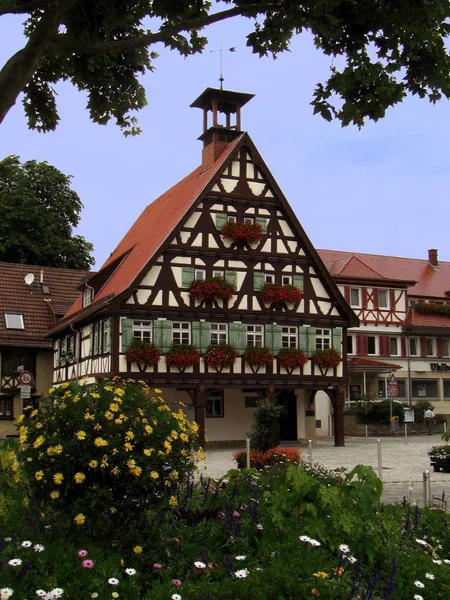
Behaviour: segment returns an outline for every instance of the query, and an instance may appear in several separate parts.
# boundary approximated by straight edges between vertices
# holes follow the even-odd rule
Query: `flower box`
[[[444,445],[434,446],[427,451],[430,457],[430,463],[433,468],[435,472],[443,471],[444,472],[450,472],[450,444],[442,444]]]
[[[298,288],[292,285],[284,285],[267,283],[262,286],[260,293],[262,301],[265,304],[280,305],[285,303],[290,304],[294,304],[300,302],[303,296],[302,291]]]
[[[161,350],[151,343],[138,340],[134,340],[126,353],[126,359],[127,363],[133,363],[142,364],[146,366],[156,366],[160,360],[161,354]]]
[[[311,362],[317,365],[321,368],[326,369],[338,367],[342,360],[341,353],[334,349],[330,348],[325,350],[317,350],[312,353],[311,358]]]
[[[197,300],[209,300],[218,299],[229,300],[236,292],[236,286],[221,277],[214,277],[214,278],[202,280],[194,280],[191,284],[189,290],[189,295]]]
[[[263,232],[261,224],[255,221],[251,223],[241,222],[226,222],[219,232],[223,237],[239,241],[245,241],[251,244],[256,243],[261,241],[263,237]]]
[[[203,356],[203,360],[208,367],[216,369],[219,373],[224,368],[231,368],[235,362],[239,353],[234,346],[228,345],[210,345]]]
[[[243,354],[243,359],[252,369],[255,373],[260,367],[272,364],[273,360],[273,355],[271,351],[268,347],[248,346]]]
[[[285,348],[279,351],[277,358],[279,365],[283,367],[287,370],[291,372],[295,368],[304,366],[309,360],[308,356],[301,350],[297,348]]]
[[[182,373],[187,368],[197,365],[200,360],[200,354],[194,345],[174,345],[168,352],[166,356],[166,364],[170,367],[177,367]]]

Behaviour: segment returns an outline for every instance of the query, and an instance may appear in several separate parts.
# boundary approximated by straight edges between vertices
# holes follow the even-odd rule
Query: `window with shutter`
[[[277,324],[269,324],[265,326],[265,345],[269,347],[272,352],[278,352],[281,348],[281,326]]]
[[[202,321],[200,322],[192,322],[192,343],[200,352],[204,352],[210,344],[210,337],[211,323]]]
[[[121,322],[121,334],[122,352],[127,352],[133,340],[133,319],[123,319]]]
[[[228,219],[226,214],[218,213],[216,213],[215,218],[216,229],[217,228],[219,231],[224,226]]]
[[[153,322],[153,339],[155,346],[161,349],[164,354],[171,348],[172,344],[172,321],[166,320],[157,320]]]
[[[225,271],[225,281],[235,286],[237,286],[237,272],[235,271]]]
[[[212,344],[213,345],[226,345],[228,342],[228,325],[225,323],[211,323],[210,328],[210,338],[206,345]]]
[[[189,287],[192,282],[194,279],[195,275],[195,271],[193,267],[182,267],[182,287]]]
[[[342,342],[342,332],[341,328],[336,328],[332,330],[332,348],[339,352],[342,352],[341,344]]]
[[[254,281],[254,291],[260,291],[264,283],[264,273],[260,272],[254,272],[254,277],[253,275]]]
[[[293,326],[281,326],[281,348],[297,348],[298,342],[298,331],[297,327]]]
[[[293,278],[293,285],[303,291],[304,285],[304,276],[302,275],[294,275]]]
[[[246,345],[246,335],[247,329],[245,324],[239,323],[229,323],[229,343],[235,347],[239,352],[244,352]]]
[[[262,231],[263,233],[267,233],[267,219],[259,217],[258,217],[254,220],[261,225]]]

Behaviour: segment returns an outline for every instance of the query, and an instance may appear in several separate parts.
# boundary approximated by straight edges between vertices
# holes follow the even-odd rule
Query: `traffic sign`
[[[398,385],[390,385],[388,389],[389,389],[389,395],[391,398],[395,398],[398,397],[399,392],[398,387]]]
[[[31,386],[23,385],[21,386],[21,390],[20,397],[23,399],[27,399],[31,398]]]
[[[19,383],[20,385],[25,386],[29,386],[33,384],[34,378],[31,372],[23,370],[24,371],[21,371],[18,377]]]
[[[388,385],[391,386],[396,386],[398,385],[394,372],[391,372],[389,379]]]

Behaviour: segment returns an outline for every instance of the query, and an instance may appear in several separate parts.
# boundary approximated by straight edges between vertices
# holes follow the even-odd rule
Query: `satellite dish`
[[[24,279],[25,283],[29,286],[34,282],[35,278],[34,274],[32,273],[30,273],[26,275]]]

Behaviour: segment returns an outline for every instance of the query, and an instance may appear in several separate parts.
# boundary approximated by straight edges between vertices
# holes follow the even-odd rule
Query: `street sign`
[[[396,386],[398,385],[397,382],[394,372],[391,372],[388,383],[389,386]]]
[[[389,391],[389,395],[391,398],[395,398],[398,397],[399,392],[398,387],[398,385],[389,385],[388,389]]]
[[[21,386],[21,390],[20,397],[23,399],[30,399],[31,397],[31,386],[27,385],[23,385]]]
[[[29,386],[33,384],[34,378],[31,372],[23,370],[24,371],[21,371],[18,377],[19,383],[22,386]]]

